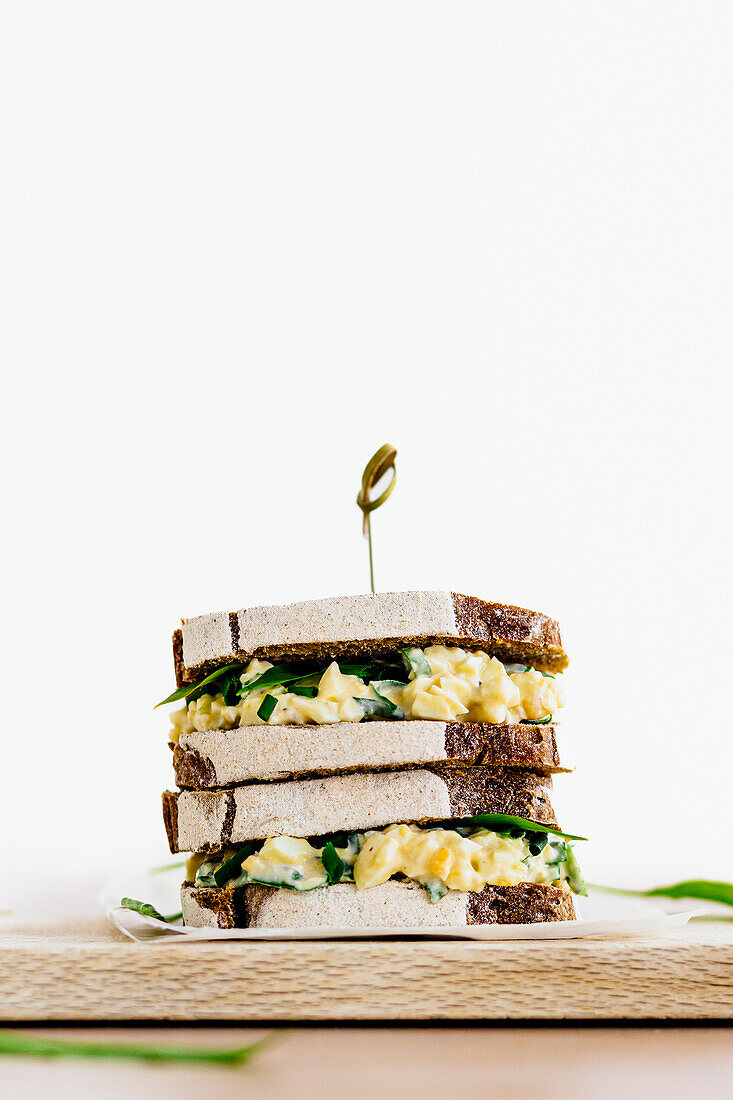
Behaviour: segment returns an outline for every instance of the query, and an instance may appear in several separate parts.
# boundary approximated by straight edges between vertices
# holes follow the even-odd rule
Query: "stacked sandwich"
[[[578,839],[560,831],[548,794],[554,772],[561,771],[553,722],[563,699],[557,676],[568,664],[557,624],[544,615],[445,591],[371,594],[206,615],[185,621],[172,639],[178,688],[165,702],[184,701],[171,715],[173,762],[178,792],[163,795],[164,819],[172,852],[190,853],[182,896],[183,919],[188,925],[231,927],[432,928],[574,919],[573,894],[584,890],[570,840]]]

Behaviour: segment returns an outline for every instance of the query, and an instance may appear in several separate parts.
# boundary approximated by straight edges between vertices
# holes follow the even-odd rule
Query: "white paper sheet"
[[[594,892],[590,897],[575,899],[579,920],[519,925],[480,925],[438,929],[427,932],[424,928],[300,929],[220,929],[184,927],[180,921],[168,925],[119,906],[120,897],[125,896],[152,903],[161,913],[168,914],[180,910],[179,894],[182,872],[178,869],[161,873],[131,873],[109,884],[101,900],[106,916],[115,927],[137,942],[248,940],[318,940],[348,938],[406,938],[492,940],[573,939],[597,936],[662,935],[684,926],[691,917],[702,912],[700,908],[657,899],[631,898]]]

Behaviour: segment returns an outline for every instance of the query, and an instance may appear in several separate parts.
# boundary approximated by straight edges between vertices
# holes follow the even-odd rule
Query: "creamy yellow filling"
[[[409,682],[403,687],[386,688],[381,692],[403,712],[405,718],[505,724],[548,719],[564,704],[558,678],[534,670],[518,671],[481,651],[467,651],[461,648],[436,645],[415,651],[427,660],[431,673],[416,676],[411,671]],[[359,677],[342,673],[334,660],[321,676],[316,697],[310,698],[288,691],[285,685],[252,692],[235,705],[228,705],[221,694],[206,694],[171,714],[171,737],[175,742],[184,733],[259,724],[318,724],[361,721],[366,713],[358,698],[378,701],[378,695]],[[242,675],[242,682],[247,683],[273,666],[267,661],[252,660]],[[276,704],[266,721],[257,714],[267,694],[275,697]]]
[[[425,828],[409,824],[394,824],[385,828],[352,835],[349,846],[335,850],[351,871],[356,889],[370,889],[399,874],[433,889],[441,886],[450,890],[479,891],[487,884],[510,886],[520,883],[535,883],[564,887],[566,883],[565,864],[558,861],[558,845],[548,843],[539,855],[531,855],[527,837],[511,838],[480,828],[460,832],[455,829]],[[305,890],[326,886],[328,879],[322,860],[323,849],[313,846],[307,839],[279,836],[265,841],[260,850],[243,860],[241,882],[256,881]],[[194,879],[202,868],[212,870],[234,852],[217,857],[192,856],[188,868],[189,879]]]

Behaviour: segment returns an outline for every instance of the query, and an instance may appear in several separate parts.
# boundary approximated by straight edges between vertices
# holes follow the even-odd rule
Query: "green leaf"
[[[301,689],[308,689],[313,688],[317,689],[323,676],[325,670],[320,669],[301,676],[296,680],[289,683],[288,690],[299,694]]]
[[[213,1048],[207,1047],[115,1042],[92,1042],[42,1037],[24,1034],[13,1030],[0,1030],[0,1054],[15,1054],[23,1056],[118,1059],[186,1063],[211,1063],[225,1065],[246,1064],[269,1040],[270,1036],[244,1047],[232,1048]]]
[[[318,687],[313,685],[301,685],[299,682],[289,685],[288,691],[299,696],[312,699],[317,697],[318,693]]]
[[[393,679],[403,686],[407,683],[402,667],[394,662],[374,660],[367,661],[339,663],[339,668],[342,674],[356,676],[367,682],[373,679],[380,680]]]
[[[521,720],[520,724],[537,725],[541,725],[551,723],[553,718],[552,713],[540,719],[527,719]]]
[[[235,666],[234,668],[224,673],[222,677],[214,685],[223,696],[227,706],[237,706],[240,702],[241,677],[244,666]],[[199,697],[199,695],[204,693],[200,688],[195,694],[189,697],[189,702]]]
[[[303,668],[289,663],[282,663],[274,665],[259,676],[240,687],[239,696],[243,698],[255,690],[260,691],[271,687],[287,685],[292,682],[303,679],[305,675]]]
[[[575,854],[571,845],[567,845],[567,850],[565,864],[568,883],[575,894],[582,896],[588,896],[587,887]]]
[[[662,896],[674,898],[696,898],[720,903],[733,906],[733,883],[707,880],[687,880],[672,885],[650,889],[645,892],[647,896]]]
[[[495,832],[507,831],[514,828],[518,828],[525,832],[531,832],[548,833],[552,835],[559,836],[567,840],[584,841],[588,838],[565,833],[556,828],[511,815],[497,814],[481,814],[469,818],[459,819],[452,819],[452,824],[475,824]]]
[[[408,672],[414,673],[415,678],[422,675],[430,676],[432,672],[430,664],[423,651],[417,647],[408,647],[399,650],[402,659]]]
[[[355,701],[360,704],[364,712],[365,716],[378,719],[384,719],[404,717],[404,713],[393,705],[390,701],[383,698],[373,699],[355,697]]]
[[[244,666],[241,664],[230,664],[219,669],[195,684],[186,684],[177,689],[166,698],[156,705],[155,709],[160,706],[183,699],[186,699],[206,686],[212,684],[226,674],[236,669],[242,670]]]
[[[186,860],[181,860],[157,866],[151,869],[151,873],[161,873],[176,869],[182,868],[186,866]]]
[[[437,878],[424,881],[422,884],[429,894],[430,901],[434,904],[441,900],[449,891],[449,887],[443,882]]]
[[[237,878],[242,872],[242,862],[262,846],[263,841],[250,841],[242,847],[232,856],[221,864],[213,873],[213,878],[216,885],[222,889],[232,878]]]
[[[537,856],[541,854],[548,842],[548,834],[546,831],[538,832],[533,831],[531,835],[528,839],[528,843],[530,855]]]
[[[151,917],[162,922],[169,923],[173,923],[182,917],[182,913],[180,912],[167,916],[163,916],[152,904],[125,897],[120,900],[120,907],[134,911],[144,916]]]
[[[400,688],[404,685],[392,680],[380,680],[376,681],[372,680],[370,686],[377,696],[387,707],[391,716],[396,719],[402,719],[406,716],[400,707],[383,694],[384,690],[391,690],[395,688]]]
[[[276,697],[270,694],[266,694],[256,714],[264,721],[267,722],[275,709],[278,701]]]
[[[333,843],[329,841],[322,850],[321,859],[328,878],[328,885],[334,885],[341,881],[344,873],[345,866],[344,862],[338,854]]]
[[[636,890],[610,887],[593,884],[592,888],[603,892],[642,897],[657,896],[675,898],[694,898],[733,906],[733,883],[711,880],[686,880],[675,884],[643,890]]]

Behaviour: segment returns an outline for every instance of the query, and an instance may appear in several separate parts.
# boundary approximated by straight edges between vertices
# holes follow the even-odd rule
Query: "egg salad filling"
[[[375,887],[398,875],[424,886],[435,903],[451,891],[481,891],[485,885],[511,886],[521,883],[537,883],[585,894],[585,886],[571,846],[560,836],[551,836],[538,830],[513,829],[503,833],[469,823],[451,822],[445,826],[423,827],[412,824],[393,824],[381,829],[338,836],[320,841],[286,836],[272,837],[213,857],[195,853],[188,859],[187,878],[198,886],[236,886],[257,883],[303,891],[308,891],[341,882],[351,882],[360,890]]]
[[[196,685],[185,685],[164,702],[185,699],[185,706],[171,713],[171,739],[177,742],[181,734],[259,724],[291,724],[357,722],[366,719],[428,719],[501,724],[550,722],[564,702],[557,677],[524,665],[507,665],[480,650],[471,651],[437,644],[423,649],[414,647],[402,650],[391,660],[310,664],[275,664],[255,659],[245,665],[226,666]]]

